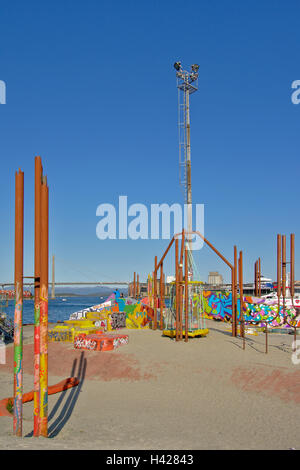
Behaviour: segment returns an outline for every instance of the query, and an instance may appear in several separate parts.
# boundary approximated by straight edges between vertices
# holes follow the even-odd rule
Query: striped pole
[[[23,310],[23,245],[24,223],[24,173],[19,169],[15,176],[15,269],[15,301],[14,324],[14,405],[13,428],[13,433],[17,436],[22,437],[22,429],[23,409],[22,405],[23,385],[23,326],[22,322]]]
[[[35,159],[35,250],[34,254],[35,276],[34,299],[34,434],[35,438],[39,436],[39,413],[40,407],[39,402],[40,398],[39,389],[39,378],[40,330],[40,272],[41,264],[40,260],[41,252],[40,248],[41,242],[41,238],[40,234],[41,230],[41,192],[42,170],[41,158],[38,155]]]
[[[48,188],[46,178],[44,178],[41,187],[41,268],[41,277],[40,300],[40,435],[44,437],[48,437],[48,210],[49,206],[48,201]]]

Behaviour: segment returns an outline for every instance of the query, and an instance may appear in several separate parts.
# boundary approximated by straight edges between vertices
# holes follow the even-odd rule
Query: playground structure
[[[183,324],[189,325],[185,330],[185,342],[187,342],[189,334],[196,330],[193,325],[193,299],[197,293],[195,284],[193,289],[193,274],[192,270],[195,265],[193,261],[192,253],[189,249],[187,241],[189,236],[195,235],[200,236],[203,240],[231,270],[232,296],[232,335],[236,337],[237,311],[237,249],[234,245],[234,265],[227,260],[200,232],[196,231],[188,232],[182,229],[182,232],[174,235],[158,263],[157,262],[157,256],[155,256],[151,287],[148,280],[149,290],[148,294],[151,300],[150,305],[153,309],[154,313],[154,321],[153,328],[157,330],[158,324],[157,318],[158,308],[158,300],[160,301],[161,311],[159,321],[159,326],[160,330],[164,329],[163,313],[164,305],[164,284],[163,263],[173,244],[175,243],[175,319],[172,324],[175,328],[175,337],[177,342],[182,339]],[[204,326],[203,317],[204,312],[201,309],[202,298],[200,294],[199,302],[200,308],[197,321],[200,327]],[[158,297],[158,270],[160,270],[160,297]],[[180,256],[179,254],[179,238],[181,238]],[[185,263],[185,275],[183,275],[183,266]],[[206,328],[197,328],[200,330],[206,330]],[[198,284],[198,292],[201,289]],[[202,333],[208,334],[203,331]]]
[[[277,301],[261,298],[261,261],[260,257],[255,263],[255,296],[244,296],[243,287],[243,252],[239,251],[239,257],[237,257],[237,249],[234,245],[234,260],[232,265],[200,232],[191,232],[200,236],[203,240],[225,263],[231,270],[231,292],[217,292],[205,291],[200,280],[191,280],[196,268],[187,243],[184,248],[185,233],[183,229],[182,233],[174,235],[158,264],[154,258],[154,272],[148,276],[148,291],[149,305],[153,308],[154,314],[153,329],[159,328],[168,336],[175,337],[177,342],[184,337],[187,342],[189,336],[198,336],[197,331],[199,329],[199,336],[205,336],[205,318],[213,319],[231,323],[232,336],[241,336],[243,340],[243,349],[245,349],[245,332],[254,334],[253,327],[266,333],[266,354],[268,350],[268,330],[281,328],[293,330],[295,339],[300,323],[300,310],[294,304],[294,297],[295,293],[294,284],[295,234],[290,234],[290,261],[286,262],[286,236],[277,235]],[[164,297],[164,283],[163,262],[175,242],[175,281],[173,282],[168,307]],[[290,264],[290,285],[289,290],[292,306],[286,306],[287,292],[286,282],[287,278],[286,264]],[[185,259],[189,258],[189,262],[185,263],[185,274],[183,278],[183,253],[185,253]],[[179,256],[179,239],[181,237],[181,251]],[[156,276],[160,269],[160,279]],[[191,266],[190,271],[186,271]]]

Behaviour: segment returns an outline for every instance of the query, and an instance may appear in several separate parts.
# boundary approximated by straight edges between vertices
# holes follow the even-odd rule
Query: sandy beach
[[[206,338],[195,338],[186,343],[163,337],[160,331],[144,330],[120,330],[129,335],[129,343],[114,351],[100,352],[74,350],[71,343],[49,343],[49,386],[71,376],[76,376],[81,380],[78,386],[65,392],[49,396],[49,439],[32,437],[33,425],[33,402],[23,404],[23,438],[14,437],[12,431],[13,420],[9,417],[0,417],[0,449],[183,449],[300,449],[300,366],[294,365],[291,360],[292,335],[274,333],[269,335],[269,353],[265,355],[265,335],[247,336],[246,350],[242,350],[242,338],[231,338],[230,325],[208,320],[209,334]],[[25,326],[24,331],[24,393],[33,390],[33,326]],[[0,365],[0,399],[13,395],[13,345],[9,345],[6,352],[7,365]]]

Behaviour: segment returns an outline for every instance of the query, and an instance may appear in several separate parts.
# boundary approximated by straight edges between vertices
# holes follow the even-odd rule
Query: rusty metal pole
[[[290,234],[290,295],[292,300],[292,304],[294,307],[295,281],[295,234],[291,233],[293,234]],[[296,347],[296,325],[294,328],[294,339],[295,349]]]
[[[140,288],[139,283],[139,274],[137,274],[137,299],[139,299],[139,293],[140,291],[139,286]]]
[[[175,289],[176,309],[176,341],[180,340],[179,339],[179,329],[180,331],[179,324],[179,284],[178,280],[179,282],[178,276],[179,278],[178,267],[178,240],[176,237],[175,242]]]
[[[156,330],[157,328],[157,256],[155,256],[155,261],[154,280],[154,328],[152,329]]]
[[[245,337],[244,322],[243,301],[243,255],[242,251],[240,251],[239,258],[239,280],[240,300],[240,336],[243,337],[243,349],[245,349]]]
[[[277,234],[277,286],[278,306],[278,315],[280,312],[280,300],[282,289],[281,290],[282,285],[281,278],[281,235],[279,234]]]
[[[160,330],[163,330],[163,263],[161,264],[160,273]]]
[[[295,285],[294,287],[295,279],[295,234],[291,233],[293,234],[290,234],[290,293],[292,300],[292,304],[295,292]]]
[[[21,437],[22,433],[23,409],[22,405],[23,389],[23,248],[24,226],[24,173],[19,169],[15,176],[15,264],[15,301],[14,324],[14,404],[13,431],[15,435]]]
[[[40,435],[44,437],[48,437],[48,279],[49,257],[48,239],[49,235],[49,199],[47,181],[46,177],[43,178],[41,189],[41,276],[40,299],[40,423]]]
[[[133,297],[136,298],[136,272],[134,272],[134,276],[133,287]]]
[[[185,247],[185,310],[184,308],[185,314],[185,342],[188,342],[188,329],[189,331],[188,324],[188,309],[189,305],[188,292],[188,254],[187,247]]]
[[[261,296],[261,260],[262,259],[258,258],[258,292],[260,298]]]
[[[258,261],[256,261],[254,267],[254,279],[255,293],[255,297],[258,297]]]
[[[40,292],[41,246],[41,198],[42,166],[41,159],[38,155],[35,159],[35,219],[34,250],[34,274],[35,278],[34,297],[34,428],[33,435],[38,438],[39,434],[39,424],[40,402],[40,381],[39,377],[40,373],[40,298]]]

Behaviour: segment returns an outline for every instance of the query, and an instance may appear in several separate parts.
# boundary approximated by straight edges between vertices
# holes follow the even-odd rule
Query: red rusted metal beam
[[[233,265],[215,248],[199,231],[195,231],[191,233],[193,233],[198,234],[203,240],[218,256],[232,269],[233,269]]]
[[[174,242],[175,236],[173,236],[170,242],[163,255],[161,259],[157,265],[156,271],[157,270],[158,270],[163,262],[172,245]]]

